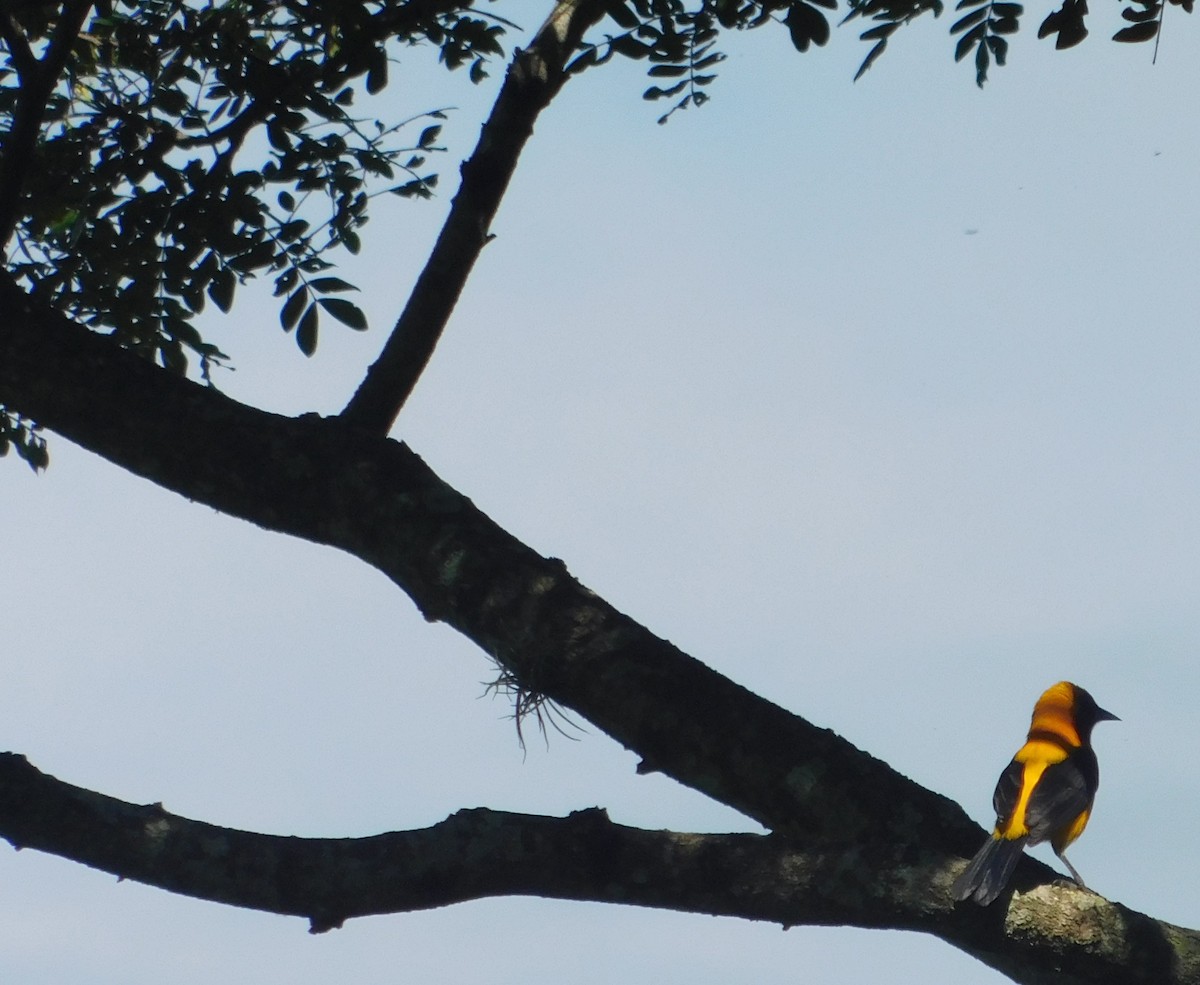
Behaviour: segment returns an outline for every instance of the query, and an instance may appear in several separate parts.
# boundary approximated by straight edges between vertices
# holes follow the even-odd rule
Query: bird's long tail
[[[954,883],[952,889],[953,898],[960,901],[970,899],[983,906],[989,905],[1003,892],[1022,853],[1027,838],[1003,839],[993,837],[988,839]]]

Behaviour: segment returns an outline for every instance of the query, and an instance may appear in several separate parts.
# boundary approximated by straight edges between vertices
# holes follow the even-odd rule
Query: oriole
[[[1088,822],[1099,781],[1098,763],[1091,745],[1091,733],[1097,721],[1118,720],[1117,716],[1099,707],[1088,691],[1069,682],[1059,682],[1044,692],[1036,703],[1027,739],[999,778],[992,801],[997,817],[992,834],[952,886],[954,900],[971,899],[986,907],[1005,889],[1025,845],[1048,841],[1082,888],[1083,881],[1063,852],[1082,833]]]

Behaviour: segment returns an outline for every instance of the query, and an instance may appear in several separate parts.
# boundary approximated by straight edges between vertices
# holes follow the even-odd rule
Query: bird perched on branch
[[[1091,734],[1096,722],[1120,719],[1100,707],[1086,690],[1064,680],[1045,691],[1035,705],[1027,739],[1000,777],[992,799],[997,818],[992,834],[953,884],[952,895],[957,900],[971,899],[983,906],[989,905],[1003,892],[1025,847],[1048,841],[1080,887],[1085,887],[1082,879],[1063,852],[1082,833],[1088,822],[1099,781],[1098,763],[1091,745]]]

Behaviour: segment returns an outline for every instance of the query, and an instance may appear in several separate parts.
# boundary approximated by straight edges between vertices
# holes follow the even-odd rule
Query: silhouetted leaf
[[[886,48],[887,44],[886,38],[877,42],[867,54],[852,80],[857,82],[869,69]]]
[[[986,31],[986,23],[980,23],[973,28],[962,37],[958,42],[955,49],[955,61],[961,61],[972,49],[976,45],[980,43]]]
[[[309,286],[312,290],[322,293],[349,291],[359,291],[358,287],[338,277],[329,276],[325,277],[316,278],[309,282]]]
[[[647,100],[655,100],[675,95],[682,91],[687,85],[687,81],[685,80],[666,88],[656,87],[652,86],[645,90],[642,97]]]
[[[1154,20],[1159,16],[1159,4],[1152,4],[1142,9],[1126,8],[1121,11],[1122,18],[1130,22],[1137,23],[1143,23]]]
[[[1085,24],[1085,18],[1088,13],[1087,0],[1064,0],[1063,6],[1046,17],[1039,29],[1038,34],[1039,40],[1052,34],[1056,35],[1055,46],[1059,51],[1075,46],[1087,37],[1089,32]]]
[[[236,286],[236,278],[232,271],[227,268],[222,268],[215,273],[207,291],[208,295],[222,312],[227,313],[231,310]]]
[[[976,82],[978,87],[982,88],[987,78],[987,74],[990,62],[989,49],[986,44],[980,43],[976,51],[975,63],[976,69]]]
[[[372,52],[366,82],[367,93],[376,94],[386,87],[388,78],[388,61],[386,53],[381,47]],[[315,346],[315,328],[314,330],[314,348]]]
[[[296,342],[302,353],[307,356],[312,356],[317,346],[318,326],[318,311],[317,306],[314,302],[306,309],[299,323],[296,333]]]
[[[289,292],[299,280],[299,270],[295,267],[289,267],[276,277],[273,290],[273,295],[277,297]]]
[[[1158,20],[1131,25],[1113,34],[1113,41],[1132,43],[1143,42],[1153,39],[1158,33],[1159,25]]]
[[[611,39],[610,44],[613,50],[622,56],[637,59],[643,59],[649,56],[651,48],[629,35],[621,35]]]
[[[186,375],[188,364],[187,358],[179,344],[172,340],[162,340],[158,346],[159,361],[164,368],[171,372],[181,376]]]
[[[973,10],[961,18],[952,25],[950,29],[950,34],[955,34],[974,26],[984,20],[988,15],[988,8],[984,7]]]
[[[15,450],[18,457],[27,463],[33,471],[37,472],[46,468],[50,462],[45,440],[41,436],[39,426],[28,420],[0,407],[0,457],[5,457],[10,449]]]
[[[332,316],[349,327],[359,331],[366,330],[368,326],[366,317],[362,310],[346,299],[334,298],[320,298],[317,302]]]
[[[797,3],[790,8],[785,19],[793,46],[800,52],[806,52],[812,42],[821,47],[829,41],[830,33],[829,25],[824,15],[814,7],[806,3]]]
[[[308,287],[301,287],[288,297],[280,312],[280,323],[285,332],[289,332],[295,328],[298,323],[308,301],[309,296]]]

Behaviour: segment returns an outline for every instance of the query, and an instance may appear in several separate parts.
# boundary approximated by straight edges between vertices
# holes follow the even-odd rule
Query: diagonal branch
[[[31,83],[38,70],[38,62],[25,36],[8,11],[0,9],[0,39],[7,47],[19,81],[23,84]]]
[[[504,83],[472,156],[462,165],[460,187],[441,232],[400,317],[382,351],[342,413],[344,419],[359,428],[383,435],[390,430],[433,353],[477,258],[490,238],[489,228],[538,115],[549,104],[567,79],[565,64],[586,30],[602,17],[604,4],[595,0],[560,0],[528,49],[515,52]]]
[[[659,770],[778,831],[850,843],[875,834],[916,841],[941,853],[971,854],[980,832],[955,804],[916,785],[828,730],[817,728],[716,673],[620,612],[576,581],[561,561],[545,558],[510,535],[440,478],[404,444],[348,428],[340,419],[286,418],[243,405],[214,390],[171,375],[50,310],[39,309],[12,281],[0,278],[0,401],[126,469],[199,502],[270,529],[347,551],[383,572],[406,592],[429,619],[445,621],[480,646],[527,689],[572,708],[643,759],[642,770]],[[895,808],[906,802],[921,820],[914,837],[912,818]]]
[[[977,908],[955,909],[947,894],[948,877],[942,864],[926,858],[896,860],[869,843],[839,850],[806,850],[775,836],[650,831],[613,823],[602,809],[590,809],[559,818],[478,809],[461,811],[427,828],[345,839],[282,837],[230,829],[171,815],[160,804],[134,805],[64,783],[37,770],[18,754],[0,754],[0,837],[173,892],[222,903],[308,918],[312,932],[328,931],[357,916],[413,911],[492,896],[519,895],[636,905],[797,925],[839,925],[930,932],[986,960],[1020,981],[1045,980],[1038,968],[1054,963],[1058,985],[1090,982],[1171,984],[1196,981],[1200,935],[1161,923],[1077,889],[1042,887],[1013,899],[1006,923]]]

